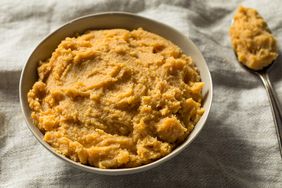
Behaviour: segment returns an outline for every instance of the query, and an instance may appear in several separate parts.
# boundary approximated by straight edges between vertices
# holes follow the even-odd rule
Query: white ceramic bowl
[[[19,88],[20,103],[28,127],[40,143],[53,154],[64,161],[77,168],[91,172],[110,175],[118,175],[135,173],[150,169],[172,158],[178,154],[194,140],[203,127],[207,119],[210,109],[212,101],[212,83],[211,76],[206,63],[201,53],[191,40],[176,30],[171,27],[156,21],[130,13],[118,12],[108,12],[104,13],[96,14],[79,18],[64,25],[43,39],[31,54],[22,71]],[[168,155],[156,161],[139,167],[118,169],[101,169],[81,164],[73,161],[64,156],[57,153],[43,140],[43,136],[39,129],[34,125],[30,116],[31,112],[28,105],[27,96],[28,91],[30,90],[35,82],[38,78],[37,71],[38,62],[51,56],[51,54],[62,40],[69,36],[72,36],[77,33],[82,33],[87,30],[92,29],[99,29],[122,28],[131,30],[139,27],[164,37],[180,47],[184,53],[192,57],[193,60],[200,72],[201,78],[205,85],[203,91],[204,100],[203,105],[205,112],[185,142],[179,146]]]

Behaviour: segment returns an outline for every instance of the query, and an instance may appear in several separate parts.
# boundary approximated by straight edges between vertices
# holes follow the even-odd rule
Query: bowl
[[[39,44],[31,54],[24,66],[21,74],[19,88],[20,104],[28,127],[33,134],[42,145],[53,154],[64,161],[73,166],[86,171],[100,174],[113,175],[118,175],[135,173],[150,169],[172,158],[178,154],[189,145],[190,145],[200,132],[204,126],[208,116],[211,107],[213,90],[211,76],[206,63],[201,53],[192,41],[180,32],[169,26],[159,22],[140,16],[131,13],[119,12],[107,12],[81,17],[69,22],[50,34],[44,39]],[[81,164],[55,152],[50,145],[43,140],[43,135],[37,127],[33,123],[26,95],[38,78],[37,71],[38,62],[48,58],[56,48],[62,40],[69,36],[73,36],[78,33],[82,33],[87,30],[92,29],[99,29],[122,28],[130,30],[142,27],[143,29],[159,35],[171,41],[182,49],[185,54],[191,56],[199,71],[201,78],[205,85],[203,89],[203,107],[205,111],[192,132],[186,140],[179,146],[166,156],[148,164],[141,166],[132,168],[110,169],[102,169]]]

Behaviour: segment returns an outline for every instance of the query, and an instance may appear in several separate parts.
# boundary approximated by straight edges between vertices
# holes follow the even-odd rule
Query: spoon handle
[[[267,92],[270,103],[274,121],[276,129],[277,136],[280,152],[282,158],[282,144],[281,146],[282,138],[282,120],[281,109],[279,105],[279,102],[276,95],[274,91],[268,75],[267,72],[263,72],[265,73],[260,73],[258,74]]]

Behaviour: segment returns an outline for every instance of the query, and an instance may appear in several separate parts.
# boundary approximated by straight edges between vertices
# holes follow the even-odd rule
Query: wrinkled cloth
[[[282,162],[280,157],[274,124],[267,95],[260,81],[252,74],[243,69],[237,62],[230,44],[228,33],[229,27],[236,8],[240,5],[256,8],[265,19],[276,38],[278,44],[282,44],[282,2],[278,0],[215,1],[201,0],[193,1],[171,0],[114,0],[46,1],[19,1],[1,0],[0,5],[0,126],[0,187],[166,187],[282,187]],[[205,127],[192,144],[176,157],[161,165],[148,171],[132,175],[114,176],[99,175],[82,171],[73,167],[52,155],[35,138],[27,128],[20,107],[18,95],[18,86],[21,69],[32,51],[45,36],[63,24],[75,18],[85,15],[105,11],[124,11],[131,12],[160,21],[173,27],[192,39],[204,55],[212,75],[214,86],[214,96],[213,105]],[[282,102],[282,61],[279,57],[274,68],[269,75],[279,98]]]

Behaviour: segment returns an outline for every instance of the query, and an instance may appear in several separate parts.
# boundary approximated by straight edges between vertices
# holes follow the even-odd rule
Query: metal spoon
[[[276,130],[277,137],[278,141],[279,148],[281,157],[282,157],[282,147],[281,143],[282,139],[282,116],[281,114],[282,110],[281,110],[277,96],[273,89],[273,87],[269,78],[269,76],[268,74],[272,67],[275,62],[275,60],[269,65],[261,70],[256,70],[258,71],[249,68],[243,64],[239,62],[238,57],[236,51],[234,51],[237,59],[240,65],[248,71],[254,74],[258,77],[259,77],[265,88],[267,93],[270,104],[273,117]]]
[[[264,86],[267,93],[270,104],[274,122],[277,136],[280,154],[281,158],[282,156],[282,144],[281,146],[282,138],[282,117],[281,113],[282,111],[276,94],[274,90],[268,75],[268,74],[272,67],[273,69],[273,65],[275,62],[275,60],[269,65],[265,67],[261,70],[255,70],[251,69],[244,64],[240,62],[239,61],[236,51],[234,50],[235,55],[240,65],[249,72],[256,75],[258,77],[259,77]],[[233,25],[234,21],[234,19],[232,19],[231,22],[231,26]],[[271,34],[271,31],[268,27],[267,29]]]

